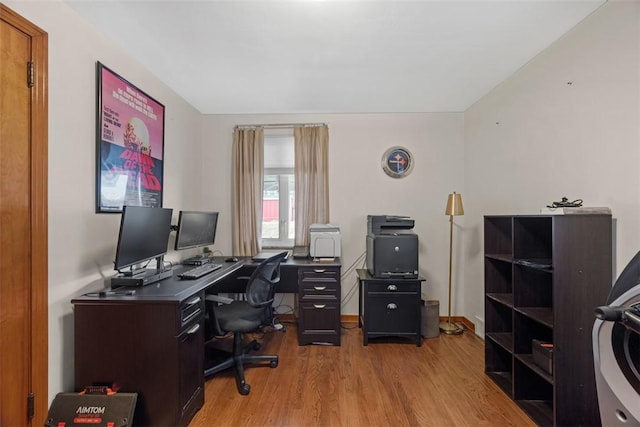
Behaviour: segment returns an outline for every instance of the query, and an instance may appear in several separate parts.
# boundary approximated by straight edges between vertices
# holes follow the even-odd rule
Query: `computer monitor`
[[[171,230],[171,220],[173,209],[135,206],[123,206],[114,269],[119,270],[165,255],[168,250],[169,235]]]
[[[218,216],[218,212],[188,211],[180,211],[178,223],[177,233],[175,241],[175,250],[180,250],[197,247],[211,245],[215,243],[216,232]]]

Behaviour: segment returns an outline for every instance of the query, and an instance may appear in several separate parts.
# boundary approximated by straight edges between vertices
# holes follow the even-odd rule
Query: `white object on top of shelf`
[[[611,209],[607,207],[586,207],[562,207],[554,208],[544,207],[539,210],[541,214],[563,215],[578,214],[606,214],[611,215]]]

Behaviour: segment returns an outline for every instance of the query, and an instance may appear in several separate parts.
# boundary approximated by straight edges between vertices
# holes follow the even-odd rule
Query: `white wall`
[[[367,214],[384,214],[407,215],[415,219],[414,231],[418,234],[420,247],[419,262],[420,272],[428,280],[422,289],[429,297],[446,301],[448,281],[448,255],[449,223],[444,211],[448,193],[455,191],[464,193],[462,168],[463,160],[463,114],[435,114],[337,114],[315,115],[206,115],[204,121],[203,165],[207,181],[212,184],[204,192],[203,199],[221,211],[219,233],[223,251],[229,254],[231,250],[231,188],[230,181],[233,126],[239,124],[298,123],[327,123],[329,127],[330,203],[330,222],[341,227],[343,273],[347,271],[365,251]],[[381,168],[381,158],[386,149],[396,145],[405,146],[413,155],[416,164],[410,175],[401,179],[394,179],[387,176]],[[342,314],[358,314],[355,271],[343,278],[342,287],[343,301]],[[463,275],[456,270],[456,275],[460,281]],[[356,267],[363,268],[363,263],[359,262]]]
[[[100,276],[113,274],[113,264],[120,214],[95,214],[96,114],[96,61],[100,61],[166,106],[164,194],[164,206],[178,209],[195,205],[200,188],[199,164],[202,115],[136,62],[135,58],[128,57],[84,22],[66,4],[59,1],[7,1],[6,5],[47,32],[49,36],[49,402],[59,391],[73,391],[73,320],[71,299],[83,293],[101,288]]]
[[[610,1],[465,112],[465,229],[464,242],[465,298],[464,315],[473,321],[476,315],[483,318],[483,215],[538,213],[542,207],[565,196],[571,200],[582,198],[586,206],[606,206],[612,209],[614,220],[614,271],[616,277],[640,247],[640,193],[639,189],[640,143],[640,2]]]

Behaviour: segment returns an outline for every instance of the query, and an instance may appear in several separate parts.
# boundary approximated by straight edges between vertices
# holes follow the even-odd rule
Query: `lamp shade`
[[[451,216],[464,215],[464,211],[462,201],[461,194],[454,192],[448,195],[447,203],[446,207],[445,214]]]

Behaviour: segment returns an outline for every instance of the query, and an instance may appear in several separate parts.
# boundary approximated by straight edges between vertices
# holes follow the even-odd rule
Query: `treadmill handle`
[[[626,309],[625,307],[615,306],[600,306],[595,309],[595,316],[599,319],[605,321],[619,321],[623,320]]]

